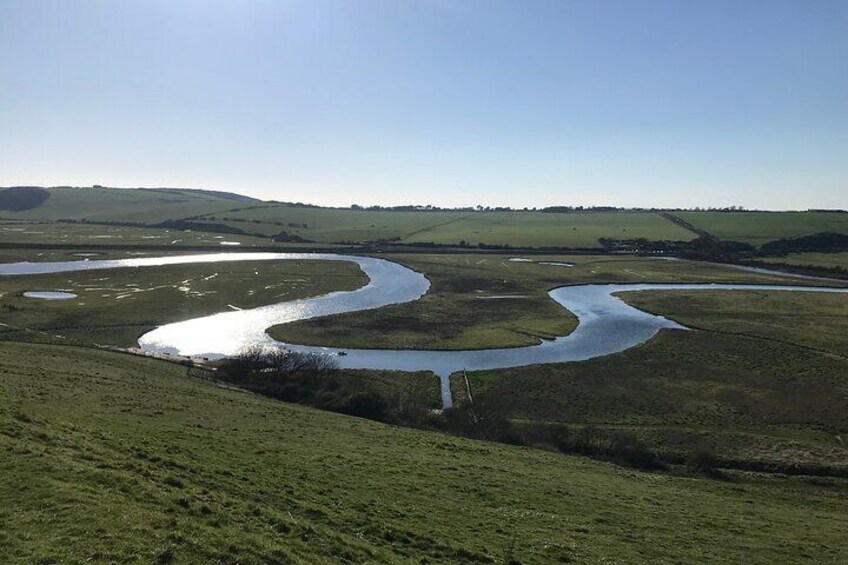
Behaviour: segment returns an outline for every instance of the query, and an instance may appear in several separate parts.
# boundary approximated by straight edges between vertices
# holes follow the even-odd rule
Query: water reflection
[[[218,254],[44,263],[21,263],[0,265],[0,275],[49,273],[71,271],[234,261],[295,260],[355,261],[369,278],[369,283],[358,290],[339,292],[251,309],[230,311],[162,326],[142,336],[138,342],[145,351],[213,358],[232,355],[249,346],[287,347],[297,351],[338,355],[341,367],[414,371],[432,371],[441,377],[444,406],[451,406],[447,376],[456,371],[504,368],[535,364],[585,360],[622,351],[645,342],[663,328],[686,329],[674,322],[636,309],[618,298],[617,293],[648,290],[778,290],[835,293],[848,293],[846,288],[729,284],[628,284],[584,285],[556,288],[548,294],[578,318],[578,326],[571,334],[528,347],[457,351],[348,349],[283,344],[272,340],[265,331],[270,326],[323,316],[370,309],[416,300],[426,293],[430,284],[423,275],[390,261],[375,258],[317,253],[218,253]]]
[[[64,300],[77,298],[77,295],[69,292],[59,291],[27,291],[23,293],[23,297],[50,300]]]

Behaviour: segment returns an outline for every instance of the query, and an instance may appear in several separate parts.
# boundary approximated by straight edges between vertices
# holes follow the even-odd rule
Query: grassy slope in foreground
[[[758,246],[769,241],[806,235],[822,232],[848,233],[848,213],[812,212],[675,212],[674,214],[697,228],[704,230],[721,239],[742,241]]]
[[[709,562],[714,563],[845,562],[848,557],[844,536],[848,523],[843,496],[832,489],[786,481],[762,484],[729,483],[636,472],[589,460],[399,428],[288,405],[186,378],[182,368],[156,361],[91,350],[27,344],[1,344],[0,353],[0,558],[3,562],[250,563],[419,563],[553,562],[620,563]]]

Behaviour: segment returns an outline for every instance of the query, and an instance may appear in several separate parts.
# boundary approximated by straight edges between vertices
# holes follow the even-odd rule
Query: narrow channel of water
[[[63,291],[27,291],[23,293],[23,297],[31,298],[49,300],[64,300],[76,298],[76,294]]]

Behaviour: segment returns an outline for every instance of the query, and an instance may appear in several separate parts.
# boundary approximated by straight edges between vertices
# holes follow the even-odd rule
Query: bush
[[[357,390],[352,383],[337,378],[338,362],[335,358],[327,355],[306,354],[282,350],[263,349],[254,347],[246,350],[237,356],[223,361],[219,367],[218,373],[226,380],[249,390],[284,401],[301,404],[379,421],[389,421],[392,417],[388,401],[377,392]]]
[[[359,392],[349,397],[344,404],[342,404],[338,411],[346,414],[379,421],[385,421],[389,411],[389,407],[387,401],[380,395],[374,392]]]
[[[711,477],[720,478],[725,477],[718,468],[719,462],[717,457],[713,450],[706,446],[699,446],[690,453],[686,461],[686,466],[691,470]]]

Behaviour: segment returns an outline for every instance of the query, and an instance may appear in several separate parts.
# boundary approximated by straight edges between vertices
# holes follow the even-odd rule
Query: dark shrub
[[[718,469],[719,463],[718,459],[713,450],[706,446],[699,446],[690,453],[686,461],[686,466],[691,470],[715,478],[724,478],[723,473]]]
[[[388,404],[384,398],[375,392],[360,392],[349,397],[345,403],[341,405],[338,411],[347,414],[379,421],[385,421],[388,413]]]

